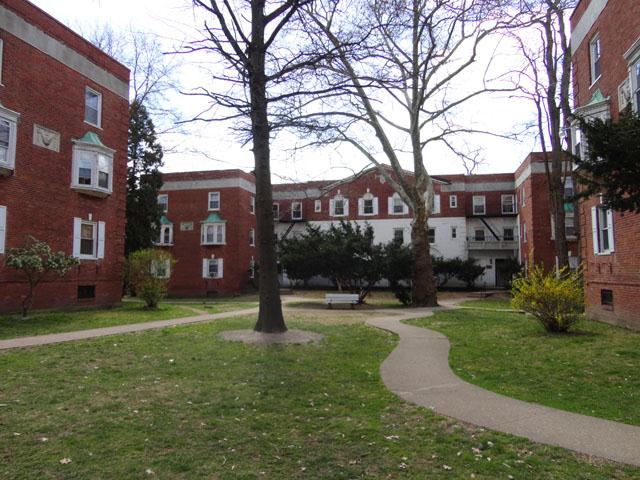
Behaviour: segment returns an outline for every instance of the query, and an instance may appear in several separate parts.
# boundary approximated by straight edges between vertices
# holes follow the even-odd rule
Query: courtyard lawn
[[[448,420],[428,410],[405,403],[386,390],[379,377],[379,365],[398,342],[394,335],[362,325],[368,314],[346,312],[341,316],[319,312],[291,313],[288,326],[316,331],[327,335],[321,345],[257,347],[221,341],[216,334],[225,329],[252,328],[254,316],[86,341],[0,353],[0,478],[25,479],[136,479],[151,478],[264,479],[441,478],[518,478],[625,479],[638,478],[640,470],[578,456],[559,448],[549,447]]]
[[[640,426],[640,334],[597,322],[583,321],[568,335],[547,334],[533,317],[519,313],[462,309],[437,313],[433,316],[409,323],[434,329],[446,335],[451,342],[450,364],[455,373],[469,382],[508,396],[561,409]]]
[[[462,303],[461,306],[468,307],[475,307],[485,309],[513,309],[510,302],[510,299],[502,297],[489,297],[484,299],[480,299],[468,300]]]
[[[40,335],[129,324],[183,317],[194,316],[200,314],[187,306],[162,303],[157,310],[147,310],[142,303],[135,302],[123,302],[122,306],[109,309],[75,311],[71,312],[32,312],[29,319],[22,320],[19,314],[13,315],[0,315],[0,339],[5,339],[26,336]]]

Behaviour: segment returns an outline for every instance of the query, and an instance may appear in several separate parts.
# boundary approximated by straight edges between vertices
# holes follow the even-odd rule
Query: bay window
[[[19,114],[4,108],[0,105],[0,174],[10,174],[15,169],[16,142],[17,136],[17,126]]]
[[[72,161],[72,175],[71,188],[77,191],[89,195],[103,197],[110,195],[112,190],[113,156],[115,151],[103,145],[98,136],[92,132],[88,132],[82,139],[77,140],[73,140]]]

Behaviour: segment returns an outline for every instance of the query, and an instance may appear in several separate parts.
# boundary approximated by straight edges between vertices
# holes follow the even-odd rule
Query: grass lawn
[[[640,426],[640,334],[601,323],[585,321],[576,326],[575,333],[567,335],[546,334],[540,324],[530,316],[517,313],[465,310],[438,312],[432,317],[410,322],[416,325],[428,327],[446,334],[452,345],[449,362],[452,368],[461,378],[490,390],[516,398],[566,410]]]
[[[140,302],[124,302],[122,306],[111,309],[88,310],[69,312],[33,312],[28,320],[22,320],[19,315],[0,315],[0,339],[56,333],[126,324],[129,324],[191,316],[199,314],[190,309],[180,305],[161,304],[158,310],[146,310]]]
[[[511,306],[510,299],[500,297],[496,298],[489,297],[484,299],[477,299],[465,301],[461,305],[465,307],[475,307],[487,309],[510,309],[514,308]]]
[[[319,346],[256,347],[220,341],[216,334],[225,329],[251,328],[256,318],[246,317],[67,344],[0,353],[0,478],[23,479],[143,479],[244,479],[463,478],[628,479],[640,476],[639,469],[586,459],[559,448],[538,445],[518,438],[460,424],[400,400],[384,388],[379,377],[379,365],[398,342],[394,335],[361,325],[367,313],[346,313],[343,323],[334,315],[315,312],[290,314],[288,326],[322,332],[327,336]]]

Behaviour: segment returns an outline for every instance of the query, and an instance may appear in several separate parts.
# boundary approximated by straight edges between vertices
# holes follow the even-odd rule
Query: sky
[[[168,51],[176,49],[182,42],[193,38],[205,19],[201,12],[194,11],[190,0],[31,0],[34,4],[79,33],[90,31],[107,23],[116,30],[133,28],[158,36]],[[160,137],[160,142],[172,148],[165,154],[163,172],[237,168],[250,171],[254,165],[250,147],[241,145],[225,124],[195,123],[187,123],[182,126],[183,134]],[[277,140],[272,148],[273,183],[342,178],[369,166],[367,160],[358,152],[348,147],[330,147],[292,152],[292,147],[299,142],[289,134]],[[522,126],[534,119],[534,106],[527,101],[503,96],[486,97],[461,111],[462,117],[495,133],[504,133],[522,130]],[[471,148],[481,148],[484,162],[476,173],[513,172],[531,150],[536,149],[536,139],[528,136],[516,141],[489,136],[472,136],[467,142]],[[187,55],[181,58],[179,75],[181,88],[187,91],[199,85],[207,85],[211,81],[202,71],[201,64],[215,60],[209,57],[194,58]],[[457,157],[446,150],[435,150],[428,153],[426,160],[427,169],[432,174],[464,173],[463,162]],[[170,98],[171,105],[178,110],[185,119],[207,108],[202,99],[174,93]],[[411,169],[410,158],[404,157],[404,167]]]

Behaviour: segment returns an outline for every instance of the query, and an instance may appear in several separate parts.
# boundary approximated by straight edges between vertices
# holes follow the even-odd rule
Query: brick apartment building
[[[429,221],[431,254],[446,257],[474,258],[487,269],[477,283],[482,287],[504,286],[508,280],[501,270],[504,261],[512,257],[524,262],[544,263],[546,268],[554,267],[553,237],[544,170],[540,155],[531,154],[516,173],[481,175],[445,175],[435,178],[435,209]],[[164,174],[164,183],[159,200],[164,210],[158,245],[169,248],[178,261],[172,274],[169,293],[175,295],[202,295],[217,292],[228,293],[242,291],[251,285],[252,266],[258,259],[255,247],[254,180],[252,175],[236,170]],[[377,243],[399,238],[409,244],[412,213],[375,168],[361,174],[340,180],[274,185],[273,209],[278,239],[304,231],[308,224],[326,226],[341,220],[355,221],[372,225]],[[572,236],[572,259],[576,265],[577,244]],[[567,233],[574,234],[573,225],[567,225]],[[281,280],[283,285],[289,284],[285,273]],[[524,192],[526,200],[518,202]],[[521,236],[528,229],[530,234]]]
[[[22,246],[28,234],[45,241],[56,251],[63,251],[80,259],[82,263],[63,278],[52,277],[39,286],[34,307],[39,308],[64,308],[80,306],[114,305],[120,302],[122,289],[127,149],[129,70],[26,0],[0,0],[0,311],[14,311],[18,309],[27,287],[19,275],[3,266],[7,248]]]
[[[636,0],[582,0],[577,6],[571,18],[572,38],[572,61],[574,81],[575,113],[587,118],[616,119],[624,108],[631,108],[637,111],[640,106],[640,2]],[[600,207],[600,198],[596,196],[581,203],[579,210],[581,230],[581,254],[585,267],[584,273],[586,310],[589,317],[613,323],[640,328],[640,260],[637,244],[640,233],[640,216],[628,213],[622,214]],[[585,147],[578,130],[573,129],[575,154],[584,154]]]

